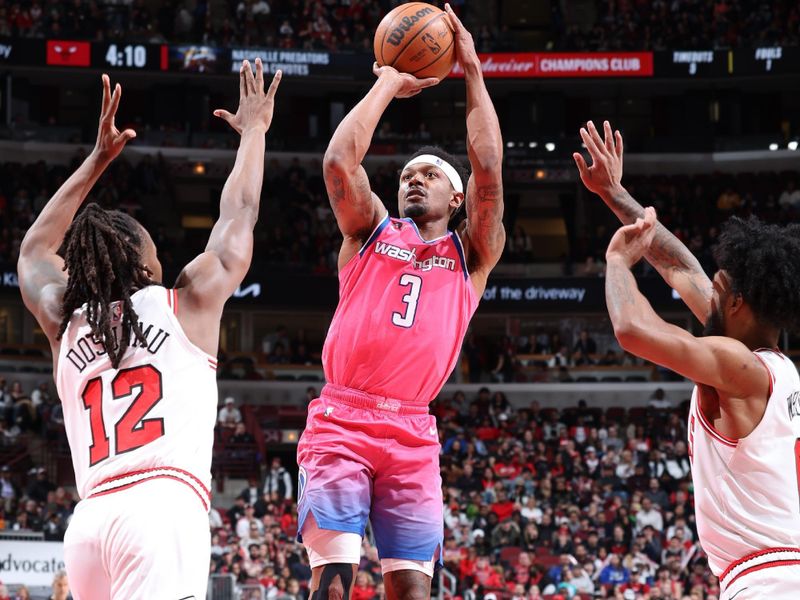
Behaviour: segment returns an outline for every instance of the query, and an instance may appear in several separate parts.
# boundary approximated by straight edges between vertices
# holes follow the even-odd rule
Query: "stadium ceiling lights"
[[[777,151],[779,147],[780,146],[776,143],[771,143],[769,146],[769,150],[772,151]]]
[[[555,144],[551,142],[549,142],[545,144],[545,147],[548,152],[553,152],[555,149]]]
[[[789,150],[796,151],[798,148],[798,141],[794,140],[789,142],[787,146]]]

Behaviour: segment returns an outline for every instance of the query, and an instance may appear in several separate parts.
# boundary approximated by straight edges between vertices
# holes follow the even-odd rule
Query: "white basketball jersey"
[[[144,479],[161,476],[180,480],[194,488],[208,510],[213,439],[218,397],[216,378],[216,360],[188,340],[177,318],[177,291],[153,285],[133,293],[132,302],[148,343],[140,343],[131,335],[131,344],[117,370],[113,368],[102,346],[94,340],[85,316],[86,306],[74,312],[61,342],[56,378],[80,498],[118,490]],[[120,335],[121,303],[112,306],[114,333]]]
[[[694,490],[697,528],[701,544],[708,556],[711,569],[717,577],[733,562],[755,552],[770,548],[800,547],[800,392],[800,378],[794,364],[785,356],[775,351],[760,350],[755,353],[767,366],[771,380],[770,394],[762,420],[749,435],[738,440],[733,440],[717,432],[699,409],[697,386],[692,395],[688,431]]]

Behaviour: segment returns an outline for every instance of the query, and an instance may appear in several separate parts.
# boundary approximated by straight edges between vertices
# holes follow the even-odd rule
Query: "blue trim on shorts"
[[[307,510],[302,514],[298,520],[298,527],[296,539],[299,543],[303,543],[301,531],[310,511],[314,518],[318,528],[331,531],[336,531],[346,533],[351,533],[359,535],[363,538],[365,534],[366,526],[366,522],[358,527],[353,525],[345,524],[330,520],[324,519],[319,519],[312,506],[309,506]]]
[[[388,559],[411,560],[423,562],[433,561],[437,548],[439,549],[439,555],[438,559],[434,560],[434,565],[443,565],[443,536],[440,541],[432,548],[430,552],[424,554],[406,551],[398,548],[387,549],[378,547],[379,559]]]

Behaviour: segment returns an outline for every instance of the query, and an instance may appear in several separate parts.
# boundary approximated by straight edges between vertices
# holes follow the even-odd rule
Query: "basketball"
[[[454,36],[446,13],[437,7],[421,2],[411,2],[397,7],[388,13],[379,24],[374,37],[374,53],[379,66],[391,66],[401,72],[412,74],[418,78],[436,77],[443,80],[450,72],[454,62]]]

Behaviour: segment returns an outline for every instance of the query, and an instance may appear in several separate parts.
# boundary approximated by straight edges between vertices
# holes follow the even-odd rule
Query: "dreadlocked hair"
[[[131,292],[151,284],[141,260],[141,227],[135,219],[119,211],[106,211],[95,203],[90,203],[75,218],[67,231],[59,253],[64,260],[68,278],[61,309],[62,320],[57,337],[61,339],[75,310],[86,304],[86,318],[95,340],[103,346],[114,368],[118,367],[131,341],[131,332],[140,343],[146,344],[146,339],[131,300]],[[118,340],[113,330],[111,319],[111,304],[116,301],[122,302],[121,334]]]
[[[752,215],[746,220],[736,217],[730,218],[725,224],[713,252],[718,268],[727,272],[730,277],[733,293],[739,294],[750,307],[758,320],[766,325],[796,333],[800,331],[800,234],[800,224],[792,224],[785,226],[764,223]]]

